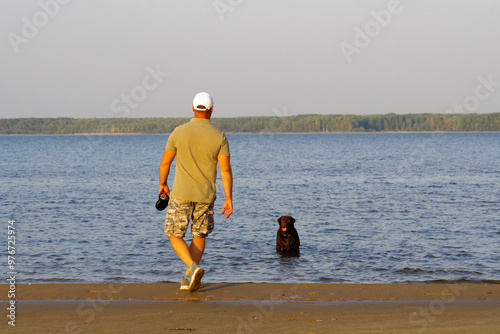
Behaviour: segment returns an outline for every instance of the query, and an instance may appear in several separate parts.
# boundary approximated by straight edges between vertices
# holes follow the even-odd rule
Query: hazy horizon
[[[36,117],[107,118],[192,117],[191,102],[196,92],[207,91],[215,97],[214,117],[286,116],[312,114],[370,115],[379,114],[462,113],[500,113],[500,19],[500,1],[446,0],[439,1],[423,0],[365,0],[313,1],[283,0],[270,2],[241,0],[189,1],[124,0],[116,1],[25,0],[1,2],[0,111],[0,118]]]
[[[375,114],[318,114],[294,114],[282,115],[271,112],[269,115],[229,116],[212,115],[211,119],[224,118],[248,118],[271,117],[287,117],[310,116],[357,116],[361,117],[366,116],[379,116],[398,115],[402,116],[421,115],[425,114],[432,115],[461,115],[462,113],[456,113],[452,114],[444,113],[409,113],[405,114],[397,113]],[[193,118],[192,112],[182,116],[143,116],[103,117],[84,117],[62,116],[45,116],[13,117],[0,117],[0,119],[16,119],[37,118],[44,119],[59,118],[82,119],[139,119],[158,118],[169,119],[184,118],[188,119]],[[483,113],[479,113],[463,113],[465,115],[499,114],[500,112]]]

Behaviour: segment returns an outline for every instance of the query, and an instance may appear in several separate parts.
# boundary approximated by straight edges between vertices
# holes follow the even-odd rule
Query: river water
[[[500,133],[422,133],[380,134],[229,134],[234,181],[234,214],[226,221],[219,215],[223,199],[222,187],[219,179],[215,230],[207,240],[207,249],[201,264],[206,271],[204,282],[404,283],[408,282],[497,281],[500,277]],[[7,220],[16,220],[16,265],[19,283],[64,282],[179,282],[184,270],[181,261],[176,257],[163,233],[164,213],[155,209],[158,185],[157,169],[168,135],[88,135],[84,136],[0,136],[0,192],[2,200],[1,212],[7,245]],[[301,240],[300,257],[284,257],[275,253],[276,221],[280,215],[293,215]]]

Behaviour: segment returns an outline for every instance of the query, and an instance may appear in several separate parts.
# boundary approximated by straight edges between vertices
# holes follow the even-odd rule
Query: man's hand
[[[232,200],[230,200],[226,199],[222,207],[222,212],[220,213],[224,214],[225,212],[225,219],[229,218],[233,211],[233,207]]]
[[[170,191],[168,185],[164,184],[162,184],[161,186],[160,184],[159,190],[159,194],[167,194],[167,196],[170,196]]]

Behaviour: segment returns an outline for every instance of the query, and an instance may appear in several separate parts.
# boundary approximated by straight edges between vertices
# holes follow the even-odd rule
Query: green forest
[[[301,133],[364,132],[457,132],[500,131],[500,113],[488,114],[410,114],[404,115],[396,114],[374,115],[304,115],[280,117],[248,117],[226,118],[213,118],[212,123],[218,128],[227,133]],[[0,135],[20,134],[155,134],[170,133],[175,127],[188,121],[189,118],[102,118],[86,119],[64,118],[14,118],[10,119],[0,119]]]

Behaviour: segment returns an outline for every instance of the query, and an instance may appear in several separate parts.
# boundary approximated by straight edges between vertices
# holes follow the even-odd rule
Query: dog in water
[[[283,254],[286,253],[299,253],[300,240],[297,231],[294,226],[296,220],[290,216],[281,216],[277,221],[279,225],[279,228],[277,232],[276,247],[276,252]]]

